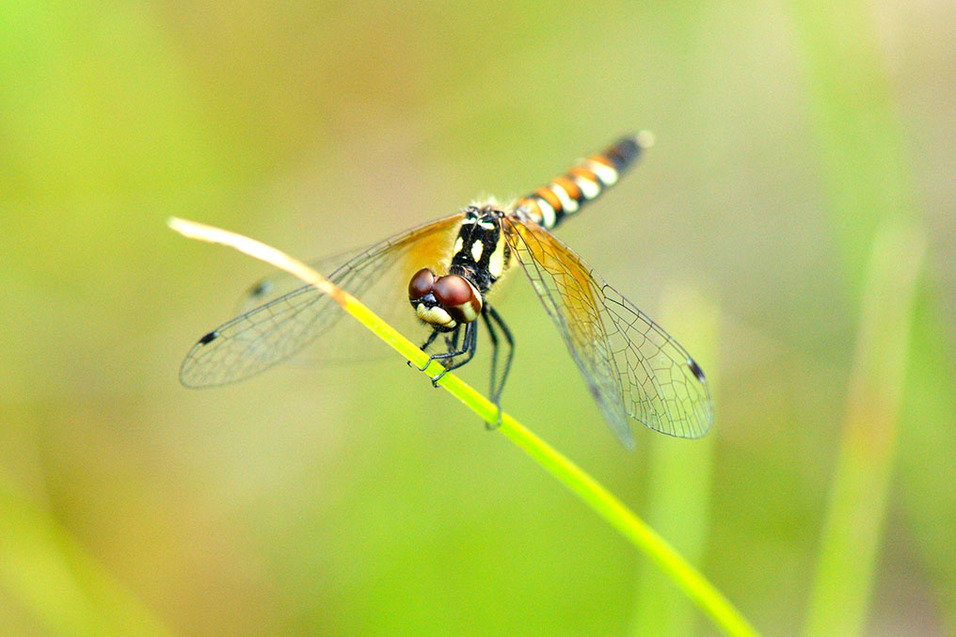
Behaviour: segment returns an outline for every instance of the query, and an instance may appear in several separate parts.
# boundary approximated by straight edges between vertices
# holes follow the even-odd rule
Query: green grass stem
[[[899,448],[897,440],[908,435],[922,453],[910,462],[914,468],[952,464],[940,453],[948,444],[926,445],[919,430],[932,413],[946,413],[954,380],[952,372],[935,363],[949,341],[932,318],[940,309],[920,279],[926,241],[911,184],[911,165],[906,152],[906,137],[878,33],[873,6],[858,0],[833,4],[822,0],[799,0],[792,5],[806,78],[814,136],[827,193],[828,211],[847,280],[854,291],[862,290],[857,349],[851,374],[846,418],[841,433],[804,634],[853,636],[863,632],[869,615],[883,529]],[[921,476],[923,483],[908,493],[931,493],[924,505],[934,516],[946,507],[931,469]],[[915,390],[920,395],[905,414],[906,394]],[[907,368],[922,378],[907,384]],[[947,490],[951,502],[956,491]],[[946,523],[937,516],[935,526]]]
[[[925,236],[909,228],[893,224],[881,231],[874,242],[860,323],[857,351],[852,374],[847,416],[841,435],[805,632],[809,635],[855,635],[863,632],[871,595],[896,454],[901,400],[915,310],[916,289],[925,250]]]

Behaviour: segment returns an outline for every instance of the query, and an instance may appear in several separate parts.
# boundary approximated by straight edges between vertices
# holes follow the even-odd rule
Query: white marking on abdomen
[[[589,200],[593,199],[599,195],[602,189],[601,186],[593,181],[582,176],[575,176],[574,179],[575,182],[581,190],[585,199]]]
[[[595,160],[587,160],[585,163],[585,167],[597,176],[605,186],[610,186],[617,182],[618,176],[618,172],[610,166]]]
[[[544,227],[549,229],[554,227],[556,223],[556,214],[554,208],[545,200],[539,197],[535,197],[535,201],[540,209],[542,217],[542,223]]]
[[[568,214],[572,214],[578,210],[579,206],[578,202],[569,196],[562,186],[553,182],[548,188],[559,198],[563,209]]]

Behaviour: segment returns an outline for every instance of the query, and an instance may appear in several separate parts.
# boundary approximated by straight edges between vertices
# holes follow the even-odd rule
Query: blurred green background
[[[238,296],[269,268],[229,251],[184,240],[165,227],[169,214],[225,226],[310,258],[354,248],[452,211],[480,195],[520,196],[623,132],[650,128],[658,141],[635,172],[559,234],[614,285],[687,344],[713,381],[718,420],[704,441],[672,441],[642,428],[634,454],[617,446],[541,307],[516,275],[507,317],[520,341],[505,408],[592,473],[677,545],[758,628],[769,634],[841,634],[840,620],[857,616],[850,633],[934,635],[956,630],[956,385],[953,362],[956,297],[956,6],[952,2],[792,3],[464,3],[81,2],[0,4],[0,632],[7,634],[711,634],[716,630],[626,542],[506,441],[397,359],[337,367],[286,367],[233,387],[193,392],[178,385],[178,364],[195,339],[231,316]],[[486,369],[476,364],[462,375],[484,389]],[[856,602],[833,594],[856,589]]]

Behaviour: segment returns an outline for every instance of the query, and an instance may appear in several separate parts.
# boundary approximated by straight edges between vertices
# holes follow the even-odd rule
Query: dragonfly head
[[[443,330],[451,330],[464,323],[469,323],[477,319],[482,310],[482,297],[477,287],[464,277],[454,274],[443,276],[436,276],[434,272],[424,267],[413,275],[409,284],[409,300],[418,317],[423,321]]]

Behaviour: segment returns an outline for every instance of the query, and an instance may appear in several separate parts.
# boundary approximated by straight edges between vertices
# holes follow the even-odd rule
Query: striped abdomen
[[[623,137],[603,153],[586,158],[570,169],[568,173],[555,179],[547,185],[538,189],[515,203],[515,209],[524,209],[534,222],[550,230],[558,226],[567,215],[573,215],[585,204],[595,199],[607,188],[615,183],[623,172],[633,165],[642,150],[651,144],[650,133],[641,133],[635,136]]]

